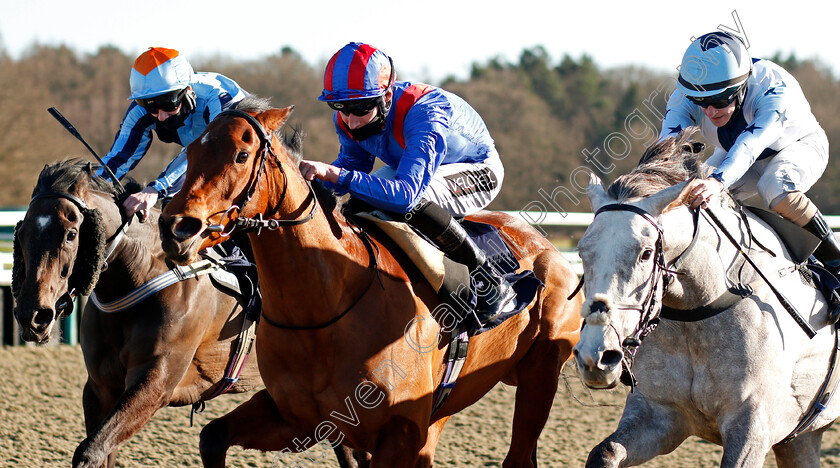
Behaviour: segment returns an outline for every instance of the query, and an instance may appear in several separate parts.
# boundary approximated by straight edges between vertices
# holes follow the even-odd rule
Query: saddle
[[[524,310],[533,300],[539,287],[543,285],[530,269],[517,274],[520,265],[515,255],[504,241],[501,232],[493,225],[466,220],[458,220],[478,247],[482,249],[496,270],[504,275],[516,293],[514,300],[510,301],[505,311],[491,322],[481,325],[474,321],[475,313],[466,314],[460,323],[447,324],[439,317],[434,317],[443,330],[450,331],[448,350],[444,359],[445,372],[442,380],[434,392],[432,414],[436,413],[454,389],[468,353],[470,337],[492,329]],[[405,223],[392,220],[388,215],[377,210],[355,212],[351,216],[356,219],[370,221],[395,242],[418,268],[433,288],[438,291],[443,284],[446,271],[443,252],[424,236]],[[476,284],[470,284],[473,291],[472,296],[475,297]],[[475,307],[474,300],[468,307]]]
[[[499,230],[493,225],[462,219],[458,220],[472,240],[483,250],[492,264],[509,281],[517,295],[501,315],[491,322],[479,327],[475,324],[468,324],[471,336],[493,329],[511,317],[523,311],[533,300],[542,283],[530,269],[517,274],[520,265],[515,255],[504,241]],[[353,213],[353,217],[371,222],[397,244],[400,248],[418,268],[433,288],[437,291],[443,283],[445,274],[444,254],[430,241],[406,223],[392,220],[388,215],[377,210]],[[442,328],[449,329],[455,328],[452,324],[440,323]],[[469,314],[465,320],[469,320],[473,314]],[[471,288],[476,289],[474,283]]]
[[[809,232],[775,213],[753,206],[743,205],[750,211],[771,227],[778,235],[790,253],[795,264],[799,265],[799,271],[804,280],[808,281],[811,285],[822,292],[824,298],[833,303],[840,303],[840,281],[835,273],[827,269],[812,256],[814,252],[820,244],[820,240]]]

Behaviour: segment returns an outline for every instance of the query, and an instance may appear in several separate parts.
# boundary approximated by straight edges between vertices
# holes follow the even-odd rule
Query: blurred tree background
[[[666,98],[674,88],[675,76],[635,67],[601,70],[590,56],[551,58],[541,46],[522,51],[517,64],[496,59],[474,64],[468,79],[449,78],[436,84],[463,97],[482,114],[506,165],[506,176],[502,192],[490,207],[501,211],[543,207],[549,211],[589,211],[583,189],[585,182],[583,168],[594,170],[607,182],[631,168],[658,133]],[[67,47],[34,45],[16,61],[0,45],[0,128],[5,129],[0,141],[0,157],[5,169],[4,187],[0,192],[0,206],[25,206],[42,165],[70,157],[90,157],[84,147],[51,118],[45,109],[54,105],[67,117],[101,156],[107,153],[127,106],[129,71],[134,58],[108,45],[91,54],[79,54]],[[274,106],[296,105],[290,123],[305,130],[304,154],[311,159],[333,161],[338,148],[329,108],[315,99],[321,91],[323,64],[309,64],[287,46],[275,54],[256,61],[240,61],[223,57],[188,57],[196,71],[216,71],[234,79],[250,92],[271,98]],[[810,193],[825,214],[840,214],[840,160],[840,83],[821,63],[777,56],[770,58],[788,69],[800,82],[816,115],[829,136],[832,154],[826,174]],[[157,142],[131,175],[142,181],[152,180],[180,148]],[[400,57],[394,57],[398,74]]]

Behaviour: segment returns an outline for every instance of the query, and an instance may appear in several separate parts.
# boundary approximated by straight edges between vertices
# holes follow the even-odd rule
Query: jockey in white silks
[[[836,275],[840,269],[840,245],[822,214],[805,193],[823,175],[828,159],[828,139],[815,117],[796,79],[780,66],[767,60],[751,58],[746,47],[738,38],[723,32],[712,32],[694,40],[683,56],[676,90],[670,96],[659,140],[674,136],[687,126],[699,126],[704,138],[717,148],[705,163],[716,168],[709,178],[695,181],[690,192],[693,209],[701,206],[711,197],[727,189],[737,199],[745,199],[758,194],[767,207],[811,233],[822,241],[813,256]],[[830,316],[834,323],[840,317],[840,303],[831,303]]]

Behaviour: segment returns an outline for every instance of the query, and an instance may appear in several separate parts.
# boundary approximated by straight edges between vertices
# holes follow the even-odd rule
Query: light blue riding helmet
[[[752,60],[746,47],[741,40],[725,32],[716,31],[702,36],[694,40],[684,54],[680,70],[677,87],[683,95],[693,98],[704,98],[724,94],[729,94],[740,88],[747,80],[752,70]]]
[[[193,68],[185,58],[176,50],[156,47],[151,47],[137,58],[131,70],[130,79],[131,94],[128,100],[151,98],[172,91],[181,90],[190,85],[193,73]]]

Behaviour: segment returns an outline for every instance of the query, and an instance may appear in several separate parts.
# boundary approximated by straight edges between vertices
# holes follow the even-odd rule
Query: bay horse
[[[233,445],[283,454],[305,450],[318,442],[343,444],[371,453],[371,467],[430,466],[441,429],[449,417],[477,401],[498,382],[517,385],[511,444],[503,466],[530,467],[535,465],[537,440],[549,414],[561,371],[578,337],[580,299],[566,300],[578,279],[562,255],[528,224],[501,213],[483,212],[473,218],[499,227],[525,255],[520,261],[522,268],[532,269],[545,285],[527,309],[492,330],[473,336],[462,372],[449,398],[433,413],[433,395],[445,372],[446,339],[441,340],[441,328],[428,313],[439,302],[432,288],[395,244],[377,233],[363,234],[336,209],[336,197],[316,185],[314,192],[298,170],[301,153],[277,136],[293,108],[271,109],[266,100],[252,97],[239,104],[237,113],[224,113],[209,124],[204,134],[187,148],[188,168],[183,188],[165,208],[160,220],[164,249],[177,263],[189,262],[200,249],[216,243],[245,219],[255,224],[250,236],[263,289],[263,317],[257,330],[260,371],[267,388],[228,414],[208,424],[201,432],[200,449],[205,467],[224,467],[227,448]]]
[[[827,323],[826,299],[809,282],[811,274],[794,260],[793,252],[768,224],[725,194],[712,199],[706,209],[696,211],[685,206],[695,178],[704,178],[711,172],[687,148],[690,131],[649,148],[646,162],[619,178],[606,191],[593,173],[587,191],[596,216],[578,245],[584,271],[586,300],[581,311],[586,320],[574,352],[583,381],[592,388],[611,388],[620,381],[632,386],[618,428],[590,452],[586,467],[619,467],[641,465],[655,456],[673,451],[690,435],[723,446],[722,467],[761,467],[772,448],[779,468],[819,467],[821,435],[840,414],[840,401],[829,399],[835,388],[829,375],[836,375],[832,356],[837,343],[836,329]],[[786,299],[807,325],[817,330],[811,340],[782,303]]]
[[[244,315],[234,298],[216,289],[206,275],[171,285],[123,311],[104,313],[89,300],[80,321],[80,340],[88,376],[82,393],[87,437],[74,452],[73,467],[115,466],[118,447],[139,431],[161,407],[190,405],[207,399],[218,390],[235,350]],[[49,340],[59,318],[72,312],[71,294],[86,295],[93,290],[101,304],[124,296],[170,268],[160,247],[157,225],[158,209],[151,209],[151,222],[129,224],[124,235],[107,258],[105,252],[124,220],[117,202],[118,192],[113,184],[94,175],[92,164],[77,159],[46,166],[40,174],[24,219],[16,226],[13,283],[16,316],[25,340],[43,344]],[[254,352],[227,393],[240,393],[262,385]]]

